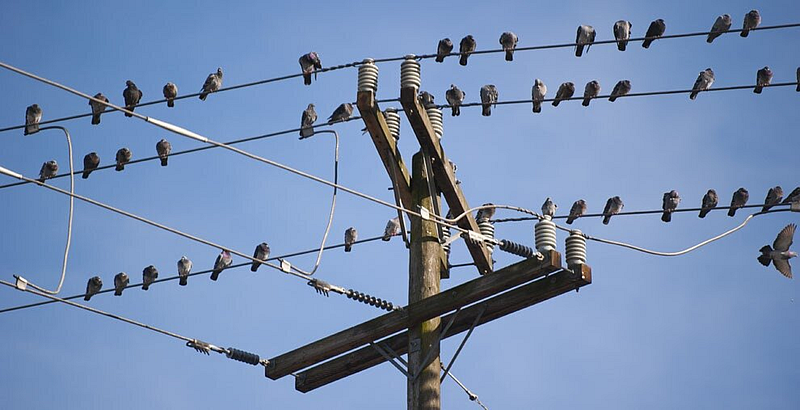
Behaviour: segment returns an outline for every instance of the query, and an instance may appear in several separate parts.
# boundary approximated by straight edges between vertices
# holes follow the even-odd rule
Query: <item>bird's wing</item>
[[[788,278],[792,278],[792,274],[791,267],[787,259],[773,259],[773,263],[775,267],[780,273]]]
[[[793,242],[793,236],[795,232],[796,228],[796,224],[789,224],[777,235],[776,239],[773,244],[773,248],[777,251],[784,252],[789,249]]]

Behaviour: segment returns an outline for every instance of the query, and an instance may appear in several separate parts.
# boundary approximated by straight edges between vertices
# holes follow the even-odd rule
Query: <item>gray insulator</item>
[[[539,252],[544,253],[556,249],[557,244],[556,235],[556,227],[549,216],[545,215],[542,220],[535,225],[535,240],[536,248]]]
[[[256,354],[248,352],[233,348],[228,348],[227,351],[226,356],[231,359],[253,365],[258,365],[260,362],[260,357]]]
[[[425,109],[430,121],[432,127],[436,135],[441,139],[443,135],[443,128],[442,109],[432,106]]]
[[[499,248],[504,251],[525,258],[532,258],[536,256],[536,252],[531,248],[508,240],[504,240],[500,242]]]
[[[371,91],[375,94],[377,92],[378,82],[378,68],[374,63],[373,59],[368,58],[363,60],[363,64],[359,66],[358,73],[358,91]]]
[[[451,229],[448,227],[443,227],[442,232],[442,243],[445,243],[451,236]],[[447,256],[449,257],[451,244],[447,243],[442,246]]]
[[[580,230],[572,230],[569,236],[566,240],[566,258],[567,266],[573,266],[579,264],[585,264],[587,255],[586,250],[586,239]]]
[[[395,108],[387,108],[384,113],[384,116],[389,130],[396,141],[400,139],[400,116],[397,112]]]
[[[405,59],[401,64],[401,88],[412,87],[419,89],[421,85],[420,69],[420,65],[413,54],[405,55]]]
[[[488,238],[494,239],[494,227],[492,223],[487,219],[483,219],[477,222],[481,233]],[[487,242],[486,241],[486,245],[488,249],[490,254],[492,254],[494,249],[494,244]]]
[[[384,310],[391,311],[396,310],[394,305],[390,302],[356,291],[350,288],[345,295],[350,299],[373,306],[377,307]]]

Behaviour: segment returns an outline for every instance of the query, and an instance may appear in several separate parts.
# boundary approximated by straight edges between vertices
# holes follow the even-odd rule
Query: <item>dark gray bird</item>
[[[350,227],[345,231],[344,240],[344,246],[345,244],[344,251],[346,252],[350,252],[353,244],[357,241],[357,232],[354,227]]]
[[[645,35],[646,39],[643,41],[642,46],[647,49],[655,39],[657,39],[664,35],[666,27],[665,23],[663,19],[659,19],[652,21]]]
[[[448,38],[444,38],[438,42],[437,51],[437,56],[435,59],[435,61],[440,63],[443,62],[444,58],[451,53],[454,47],[452,41]]]
[[[230,252],[227,250],[222,250],[220,254],[217,257],[215,261],[211,277],[211,280],[216,281],[223,270],[231,266],[232,262],[232,258]]]
[[[505,61],[513,61],[513,55],[518,42],[518,37],[515,33],[511,32],[505,32],[501,34],[499,41],[502,47],[505,52]]]
[[[129,277],[125,272],[121,272],[114,276],[114,285],[115,289],[114,296],[121,296],[125,288],[129,285],[130,281]]]
[[[167,101],[167,107],[174,107],[174,100],[178,95],[178,89],[176,85],[172,82],[168,82],[163,88],[163,95]]]
[[[125,108],[130,111],[134,111],[135,107],[141,99],[143,95],[142,91],[138,89],[136,85],[130,80],[126,81],[126,86],[127,86],[123,92],[123,95],[125,103]],[[123,114],[127,117],[132,117],[132,114],[127,113]]]
[[[629,80],[621,80],[615,85],[609,98],[609,102],[614,102],[618,97],[626,95],[631,91],[631,84]]]
[[[352,115],[353,109],[352,105],[349,103],[341,103],[335,110],[328,119],[329,124],[330,123],[348,120],[348,118]]]
[[[586,213],[587,209],[587,205],[584,199],[580,199],[575,201],[572,206],[566,223],[571,224],[578,218],[582,216]]]
[[[542,212],[542,215],[553,217],[555,214],[558,207],[551,199],[550,197],[547,197],[541,208]]]
[[[26,126],[24,129],[24,135],[27,135],[35,133],[39,131],[39,123],[42,118],[42,109],[36,103],[26,108],[25,122]]]
[[[796,224],[790,224],[783,228],[776,238],[772,247],[766,245],[760,249],[761,254],[758,258],[758,261],[765,266],[769,266],[771,261],[777,270],[783,275],[788,278],[792,279],[792,271],[789,263],[789,259],[799,256],[796,252],[788,250],[793,242],[793,238],[796,228]]]
[[[767,211],[774,206],[780,203],[783,198],[783,191],[781,186],[776,186],[769,189],[766,197],[764,203],[765,204],[762,209],[762,213]]]
[[[165,139],[161,139],[156,145],[157,156],[158,155],[160,159],[161,166],[168,166],[168,158],[171,152],[172,147],[170,143]]]
[[[575,91],[575,87],[574,83],[570,82],[565,82],[560,85],[555,98],[551,105],[558,106],[561,101],[566,100],[573,97]]]
[[[613,29],[614,36],[617,42],[618,50],[621,51],[625,51],[631,34],[631,29],[632,25],[630,21],[620,20],[614,24]]]
[[[757,71],[757,75],[756,86],[754,89],[754,93],[758,94],[762,94],[763,87],[769,86],[771,82],[773,77],[773,73],[771,69],[767,66],[765,66]]]
[[[460,42],[460,54],[461,54],[459,63],[463,66],[467,66],[469,55],[475,51],[476,47],[476,42],[472,35],[466,35]]]
[[[100,124],[100,115],[106,110],[106,105],[100,103],[90,99],[89,104],[91,107],[92,113],[92,117],[91,124],[96,125]],[[109,103],[109,99],[101,93],[97,93],[94,97],[95,99]]]
[[[576,57],[581,57],[583,53],[584,45],[586,48],[587,54],[592,44],[595,40],[596,33],[595,29],[591,26],[587,25],[582,25],[577,28],[576,45],[575,53]]]
[[[488,208],[483,208],[478,210],[475,217],[476,222],[488,221],[494,216],[496,212],[496,208],[493,207],[493,203],[485,203],[481,206]]]
[[[216,73],[209,74],[203,85],[201,89],[201,94],[199,95],[199,99],[205,101],[208,95],[209,94],[218,91],[222,86],[223,76],[223,72],[221,68],[218,68]]]
[[[89,279],[87,283],[86,292],[84,297],[84,301],[89,301],[93,295],[97,294],[101,289],[103,284],[101,279],[98,275]]]
[[[452,112],[452,116],[460,116],[460,107],[464,100],[466,94],[454,84],[451,84],[450,89],[446,91],[445,97],[448,104],[451,105]]]
[[[532,94],[533,106],[532,111],[535,113],[541,113],[541,108],[542,100],[544,100],[547,92],[547,88],[545,84],[538,78],[534,80],[534,84],[532,87]]]
[[[421,104],[424,108],[429,108],[433,106],[435,106],[435,96],[432,94],[426,91],[420,91],[418,97],[419,100]]]
[[[704,218],[710,211],[718,205],[718,195],[714,189],[709,189],[702,199],[702,203],[701,210],[699,214],[699,218]]]
[[[53,178],[57,175],[58,169],[58,165],[55,160],[51,160],[43,163],[42,167],[41,167],[38,180],[43,183],[47,179]]]
[[[152,264],[143,269],[143,281],[142,290],[148,291],[149,287],[158,277],[158,271]]]
[[[730,208],[728,212],[728,216],[733,217],[737,209],[742,207],[746,204],[749,199],[749,193],[744,187],[740,188],[733,194],[731,203]]]
[[[299,63],[301,67],[303,75],[305,85],[310,85],[312,82],[311,78],[311,74],[314,73],[314,79],[317,80],[317,74],[315,70],[321,70],[322,66],[321,61],[317,53],[313,51],[303,55],[299,59]]]
[[[740,37],[747,37],[750,30],[757,28],[761,22],[761,17],[759,11],[754,9],[750,11],[744,16],[743,25],[743,29],[740,33]]]
[[[317,114],[315,110],[315,105],[311,102],[303,112],[301,116],[301,128],[300,133],[301,139],[307,138],[313,136],[314,134],[313,124],[318,118]]]
[[[695,100],[699,92],[708,90],[712,85],[715,79],[714,72],[710,67],[705,70],[700,72],[699,75],[694,84],[690,95],[690,99]]]
[[[582,104],[584,106],[589,106],[591,99],[595,98],[599,95],[601,88],[599,82],[595,80],[586,83],[584,94],[584,98]]]
[[[254,259],[265,260],[269,258],[270,252],[270,247],[265,241],[256,246],[253,257]],[[254,261],[251,266],[251,271],[256,272],[262,263]]]
[[[188,278],[192,268],[192,261],[187,258],[186,256],[182,256],[180,260],[177,262],[177,266],[179,278],[179,285],[184,286],[188,285]]]
[[[681,199],[677,191],[671,190],[670,192],[664,193],[663,197],[662,204],[663,213],[661,219],[664,222],[671,222],[671,217],[672,213],[676,210],[681,200]]]
[[[394,236],[398,235],[400,231],[401,227],[399,217],[394,217],[396,218],[391,219],[387,222],[382,240],[384,241],[388,241]]]
[[[716,19],[707,38],[707,43],[711,43],[717,38],[726,32],[730,29],[732,23],[731,16],[727,14],[723,14]]]
[[[495,85],[490,84],[488,85],[484,85],[480,90],[480,96],[482,104],[482,116],[491,116],[491,109],[492,105],[496,103],[499,97],[499,94]]]
[[[608,225],[612,216],[621,212],[624,206],[623,202],[619,196],[615,196],[608,199],[603,212],[604,218],[602,224]]]
[[[120,171],[124,170],[125,165],[132,159],[132,152],[128,148],[124,147],[117,151],[116,156],[116,165],[115,170]]]
[[[792,203],[796,201],[800,201],[800,187],[796,187],[782,202],[783,204],[787,204]]]
[[[91,152],[84,157],[83,164],[84,164],[83,168],[82,179],[88,179],[89,175],[93,171],[99,166],[100,160],[99,156],[95,152]]]

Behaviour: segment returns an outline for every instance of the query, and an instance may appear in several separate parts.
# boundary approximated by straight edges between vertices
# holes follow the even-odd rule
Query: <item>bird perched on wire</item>
[[[514,33],[509,31],[501,34],[499,41],[502,47],[505,52],[505,61],[513,61],[513,55],[518,42],[518,36]]]
[[[24,135],[29,135],[35,133],[39,131],[39,122],[41,121],[43,113],[41,108],[36,103],[26,108],[25,121],[26,126],[24,129]]]
[[[566,100],[572,98],[575,92],[575,87],[574,83],[570,82],[563,82],[559,87],[555,98],[552,103],[553,107],[557,107],[561,101]]]
[[[435,106],[435,96],[427,91],[423,91],[421,90],[418,95],[418,99],[423,107],[425,108],[429,108]]]
[[[766,245],[760,249],[761,254],[757,260],[763,265],[768,267],[771,261],[777,270],[783,275],[788,278],[792,279],[792,271],[789,263],[789,259],[799,256],[796,252],[788,250],[793,242],[793,238],[796,228],[796,224],[790,224],[783,228],[776,238],[772,246]]]
[[[459,64],[463,66],[467,66],[469,55],[476,50],[476,42],[472,35],[466,35],[460,42],[460,48],[459,50],[461,54]]]
[[[313,124],[318,118],[317,114],[315,110],[315,105],[311,102],[303,112],[301,116],[301,128],[300,133],[301,139],[307,138],[313,136],[314,134]]]
[[[696,81],[693,86],[692,91],[689,98],[694,101],[699,93],[699,92],[708,90],[712,85],[715,79],[714,73],[711,68],[708,68],[700,72]]]
[[[168,158],[171,152],[172,148],[170,142],[165,139],[161,139],[156,145],[157,154],[160,159],[161,166],[168,166]]]
[[[632,86],[630,80],[620,80],[613,89],[609,99],[610,102],[614,102],[619,97],[627,95],[631,90]]]
[[[769,189],[767,195],[765,199],[763,209],[762,207],[762,212],[767,212],[771,208],[776,205],[780,203],[783,198],[783,191],[781,186],[776,186]]]
[[[589,106],[591,99],[595,98],[600,94],[601,88],[599,82],[594,79],[586,84],[584,94],[584,98],[582,104],[584,106]]]
[[[187,258],[186,256],[182,256],[180,260],[177,263],[177,267],[179,278],[179,286],[186,286],[188,283],[188,278],[192,268],[192,261]]]
[[[150,285],[154,283],[154,282],[158,277],[158,271],[152,264],[143,269],[143,281],[142,290],[148,291]]]
[[[53,178],[57,175],[58,169],[58,165],[55,160],[51,160],[43,163],[43,164],[40,170],[38,182],[43,182],[47,179]]]
[[[123,93],[125,104],[126,110],[133,112],[136,106],[142,98],[143,94],[131,80],[126,80],[126,87]],[[124,115],[127,117],[132,117],[133,115],[126,112]]]
[[[115,170],[120,171],[124,170],[125,165],[132,159],[132,152],[128,148],[124,147],[117,151],[116,156],[116,165]]]
[[[399,217],[396,217],[389,220],[386,225],[384,233],[382,239],[384,241],[390,241],[391,238],[399,234],[401,227]]]
[[[101,289],[103,284],[101,279],[99,276],[95,276],[90,278],[87,283],[86,292],[84,297],[84,301],[89,301],[93,295],[97,294]]]
[[[271,251],[269,245],[265,242],[263,242],[255,247],[253,259],[266,260],[269,256]],[[253,261],[250,271],[256,272],[262,263],[260,262]]]
[[[741,187],[733,194],[730,207],[727,215],[731,217],[735,216],[736,210],[746,205],[746,204],[749,199],[749,192],[745,188]]]
[[[322,66],[321,61],[317,53],[313,51],[303,55],[299,59],[299,63],[301,67],[303,75],[305,85],[310,85],[312,82],[311,77],[312,71],[314,74],[314,79],[317,80],[317,72],[314,70],[321,70]]]
[[[631,22],[624,20],[619,20],[614,24],[613,29],[614,36],[617,42],[618,50],[621,51],[625,51],[631,34],[631,29],[632,25]]]
[[[558,207],[557,206],[551,199],[550,197],[547,197],[541,208],[542,212],[542,215],[551,217],[552,218],[555,214]]]
[[[615,196],[608,199],[603,212],[604,218],[602,222],[603,224],[608,225],[612,216],[617,214],[622,211],[624,206],[623,202],[619,196]]]
[[[209,94],[218,91],[222,87],[223,77],[223,72],[221,68],[218,68],[216,72],[209,74],[203,85],[201,89],[201,94],[199,95],[199,99],[205,101],[208,95]]]
[[[83,168],[82,179],[88,179],[89,175],[99,166],[100,160],[99,156],[95,152],[91,152],[84,157],[83,162]]]
[[[707,39],[707,43],[711,43],[717,38],[726,32],[730,29],[732,23],[731,16],[727,14],[722,15],[717,17],[708,35]]]
[[[540,113],[542,101],[545,97],[547,92],[547,88],[545,84],[538,78],[534,80],[534,84],[532,87],[532,94],[533,106],[532,111],[535,113]]]
[[[451,53],[454,47],[452,41],[448,38],[444,38],[438,42],[437,51],[437,55],[435,61],[440,63],[443,62],[444,58]]]
[[[352,245],[357,241],[357,232],[354,227],[350,227],[345,231],[344,238],[344,252],[351,252]]]
[[[576,45],[575,53],[576,57],[581,57],[583,53],[584,47],[586,47],[586,52],[588,52],[592,44],[595,40],[596,33],[595,29],[591,26],[587,25],[582,25],[577,28]]]
[[[349,119],[353,111],[353,106],[349,103],[341,103],[335,110],[328,119],[328,123],[332,123],[342,121]]]
[[[163,95],[167,101],[167,107],[174,107],[174,100],[178,95],[178,89],[176,85],[172,82],[168,82],[163,88]]]
[[[114,296],[121,296],[124,290],[129,284],[130,280],[128,275],[124,272],[121,272],[114,276],[114,285],[115,289]]]
[[[106,110],[106,105],[96,101],[90,99],[89,104],[92,111],[92,116],[91,125],[97,125],[101,123],[100,115]],[[94,97],[94,99],[102,101],[109,103],[109,99],[101,93],[97,93]]]
[[[451,105],[452,112],[451,116],[460,116],[460,107],[463,102],[465,98],[466,93],[453,84],[452,83],[450,89],[446,91],[445,97],[448,104]]]
[[[761,21],[761,17],[759,11],[754,9],[745,14],[743,22],[743,28],[739,35],[742,37],[748,37],[749,31],[756,28],[760,25]]]
[[[756,85],[753,91],[757,94],[761,94],[764,86],[769,86],[771,82],[773,77],[773,73],[771,69],[767,66],[765,66],[757,71],[757,76]]]
[[[666,27],[665,23],[663,19],[659,19],[652,21],[645,35],[646,39],[642,42],[642,47],[647,49],[655,39],[657,39],[663,36],[665,32]]]
[[[480,90],[480,96],[482,104],[482,116],[491,116],[491,109],[492,105],[496,103],[499,97],[499,94],[495,85],[490,84],[488,85],[484,85]]]
[[[586,213],[587,209],[587,205],[584,199],[580,199],[575,201],[572,206],[570,210],[568,218],[566,221],[567,224],[571,224],[578,218],[582,216]]]
[[[223,270],[231,266],[232,262],[232,258],[230,252],[227,250],[222,250],[220,254],[216,258],[212,272],[211,280],[216,281]]]
[[[673,190],[663,194],[662,207],[663,213],[661,219],[664,222],[671,222],[671,217],[672,213],[676,210],[681,200],[681,199],[677,191]]]
[[[800,187],[796,187],[782,202],[784,204],[789,204],[798,201],[800,201]]]
[[[718,205],[718,195],[714,189],[709,189],[702,199],[702,203],[701,208],[699,215],[700,218],[704,218],[710,211]]]

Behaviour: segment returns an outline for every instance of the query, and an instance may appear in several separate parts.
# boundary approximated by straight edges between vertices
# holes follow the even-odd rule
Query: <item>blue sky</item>
[[[757,263],[756,255],[797,214],[777,213],[758,217],[738,233],[680,258],[661,258],[597,243],[588,243],[594,284],[477,328],[452,371],[492,409],[569,408],[800,408],[799,295],[796,283]],[[611,1],[600,4],[509,2],[504,6],[476,2],[330,3],[200,2],[68,3],[7,1],[0,16],[1,60],[92,94],[100,91],[118,104],[127,79],[136,82],[147,101],[158,98],[166,81],[177,83],[181,94],[197,92],[208,74],[222,66],[225,86],[294,73],[301,53],[317,50],[325,66],[376,58],[434,52],[438,39],[473,34],[480,49],[497,48],[500,32],[516,31],[520,46],[571,42],[578,24],[594,25],[600,39],[610,39],[616,19],[631,20],[634,36],[642,36],[653,19],[664,18],[669,34],[707,30],[719,14],[730,13],[737,28],[748,9],[759,7],[765,25],[800,22],[800,5],[790,1],[635,2]],[[594,101],[588,109],[573,101],[533,116],[528,105],[498,106],[490,117],[481,117],[477,108],[464,108],[460,117],[445,115],[443,143],[471,205],[489,202],[538,208],[548,195],[566,212],[574,199],[585,198],[591,212],[600,212],[608,196],[621,195],[627,210],[657,209],[664,191],[679,190],[683,207],[697,207],[706,189],[716,188],[724,205],[739,186],[747,187],[756,203],[776,184],[789,191],[799,184],[797,92],[787,87],[764,90],[762,95],[741,91],[702,94],[693,103],[684,95]],[[307,394],[294,391],[294,379],[266,380],[261,368],[195,353],[178,341],[66,306],[50,305],[0,315],[4,352],[0,357],[0,408],[215,408],[348,409],[357,406],[392,409],[405,408],[405,380],[387,363]],[[275,255],[317,247],[326,223],[331,189],[218,148],[171,159],[166,169],[153,162],[128,167],[124,172],[104,171],[77,182],[76,192],[248,253],[257,243],[268,241]],[[769,64],[777,82],[795,81],[797,29],[725,35],[709,45],[701,38],[656,41],[648,51],[633,43],[623,54],[613,46],[596,46],[579,59],[568,49],[516,53],[513,64],[496,54],[472,57],[465,68],[452,59],[422,62],[422,87],[442,101],[450,83],[458,84],[474,102],[481,85],[495,83],[502,99],[529,99],[534,77],[544,80],[552,97],[561,81],[573,81],[580,91],[593,78],[608,92],[619,79],[631,79],[634,92],[688,88],[706,66],[715,69],[717,86],[753,84],[756,70]],[[378,311],[339,296],[321,297],[299,280],[263,268],[255,275],[245,269],[224,272],[217,283],[198,275],[184,288],[173,282],[93,299],[91,305],[192,337],[272,357],[378,315]],[[212,95],[204,103],[195,98],[136,110],[222,141],[298,127],[301,111],[312,101],[326,118],[339,103],[356,100],[356,69],[323,73],[311,87],[297,79]],[[76,203],[73,243],[63,295],[82,293],[89,277],[99,274],[108,288],[119,270],[139,281],[141,269],[153,263],[167,277],[182,254],[192,259],[196,270],[210,268],[218,251],[82,203]],[[60,270],[68,199],[31,185],[0,190],[1,279],[18,273],[39,285],[54,287]],[[407,301],[407,253],[398,239],[325,253],[318,275],[325,280],[403,304]],[[573,225],[589,234],[667,251],[684,248],[738,225],[747,213],[729,218],[719,211],[702,220],[686,212],[664,225],[657,216],[617,217],[606,227],[597,219],[580,220]],[[168,137],[175,151],[196,147],[197,143],[119,114],[106,114],[98,127],[85,118],[65,123],[72,134],[77,166],[85,153],[96,151],[107,165],[121,146],[129,147],[135,158],[153,155],[156,141]],[[0,127],[20,124],[26,106],[38,102],[46,120],[89,111],[85,100],[6,71],[0,71]],[[342,136],[340,182],[392,202],[388,179],[361,122],[355,121],[335,127]],[[331,180],[333,141],[326,133],[304,142],[291,135],[240,145],[244,149]],[[0,165],[33,177],[49,158],[67,169],[66,141],[54,130],[24,138],[20,130],[1,134]],[[355,226],[363,238],[380,234],[392,210],[340,193],[330,241],[338,244],[346,227]],[[399,96],[399,63],[381,64],[379,99]],[[533,223],[497,224],[497,236],[533,245]],[[476,408],[456,385],[447,380],[442,387],[443,408]],[[37,301],[33,295],[0,289],[0,308]],[[419,147],[406,121],[402,120],[400,148],[408,160]],[[474,268],[460,268],[442,284],[444,289],[477,277]],[[465,247],[458,241],[450,258],[453,263],[469,261]],[[443,342],[443,360],[450,359],[459,341],[455,338]],[[498,268],[519,259],[497,252]],[[313,256],[291,259],[300,267],[312,267]],[[68,187],[63,177],[52,184]]]

